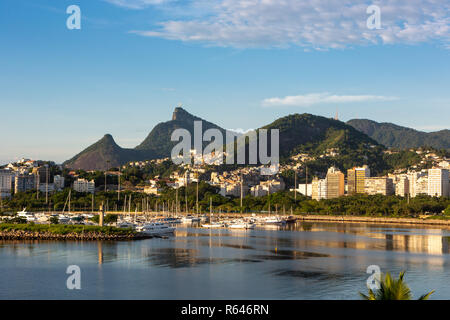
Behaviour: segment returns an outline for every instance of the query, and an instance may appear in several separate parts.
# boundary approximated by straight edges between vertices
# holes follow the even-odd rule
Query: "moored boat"
[[[145,224],[144,225],[136,227],[136,231],[148,235],[155,235],[153,236],[169,234],[174,232],[176,228],[167,225],[163,223],[155,222],[151,223]]]

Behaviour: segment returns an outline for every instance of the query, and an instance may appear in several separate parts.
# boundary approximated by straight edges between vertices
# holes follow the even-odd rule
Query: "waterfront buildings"
[[[419,195],[427,195],[428,193],[428,175],[426,175],[419,177],[417,180],[415,187],[416,196]]]
[[[449,196],[449,172],[447,169],[436,168],[428,170],[428,195],[442,197],[442,196],[447,197]]]
[[[411,197],[415,197],[420,194],[428,194],[428,175],[426,171],[421,171],[417,172],[415,171],[411,171],[406,174],[408,175],[407,176],[409,181],[409,189],[410,195]]]
[[[82,192],[93,193],[95,192],[95,184],[94,180],[89,181],[85,179],[78,179],[74,181],[73,185],[73,189],[78,192]]]
[[[332,167],[328,169],[326,180],[327,188],[327,194],[326,198],[329,199],[337,198],[343,196],[345,192],[345,177],[343,173],[336,168]]]
[[[297,192],[303,195],[310,196],[311,198],[312,194],[312,184],[298,184]],[[290,191],[294,191],[293,189]]]
[[[399,177],[395,184],[395,194],[399,196],[404,197],[408,196],[410,194],[409,185],[409,180],[407,176],[402,176],[400,177]]]
[[[13,180],[13,174],[11,170],[4,169],[0,169],[0,198],[7,198],[11,197],[12,186]]]
[[[391,178],[385,177],[366,177],[364,181],[365,183],[365,193],[369,195],[381,194],[386,196],[393,195],[395,192],[393,181]]]
[[[327,181],[326,179],[322,179],[314,178],[312,182],[312,199],[319,200],[323,199],[327,199]]]
[[[29,174],[22,174],[24,175],[19,175],[15,176],[14,181],[14,192],[16,193],[20,192],[24,192],[35,189],[36,187],[36,182],[35,175]]]
[[[365,165],[362,167],[357,167],[350,169],[347,171],[348,183],[348,194],[351,195],[358,193],[364,193],[365,191],[365,178],[370,177],[370,171],[369,166]]]

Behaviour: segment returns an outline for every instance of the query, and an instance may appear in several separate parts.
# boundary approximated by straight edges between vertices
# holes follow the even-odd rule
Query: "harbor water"
[[[367,292],[367,266],[376,265],[383,271],[397,275],[402,270],[406,271],[406,280],[415,297],[431,290],[437,290],[430,299],[450,299],[450,261],[449,248],[450,230],[436,227],[421,227],[351,223],[302,222],[281,227],[258,227],[253,230],[206,229],[191,225],[179,224],[173,236],[135,241],[110,242],[74,241],[0,241],[0,299],[360,299],[358,292]],[[69,290],[66,284],[69,275],[66,271],[70,265],[79,265],[81,289]]]

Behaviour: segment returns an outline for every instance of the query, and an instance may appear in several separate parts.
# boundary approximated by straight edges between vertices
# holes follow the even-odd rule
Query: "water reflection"
[[[0,293],[0,298],[21,297],[33,288],[30,298],[69,297],[71,293],[64,291],[67,265],[75,264],[88,271],[83,273],[89,286],[82,293],[82,298],[201,298],[237,299],[248,298],[358,298],[357,291],[365,291],[366,271],[367,265],[376,264],[384,270],[395,273],[407,269],[408,282],[414,291],[437,290],[436,297],[450,298],[450,289],[444,285],[450,281],[449,228],[419,228],[394,225],[353,224],[349,223],[312,223],[308,222],[268,228],[257,227],[253,230],[206,229],[189,226],[179,226],[174,236],[164,239],[150,239],[139,241],[109,242],[69,241],[65,242],[49,241],[0,241],[0,259],[3,271],[0,275],[0,282],[4,288]],[[54,288],[45,287],[53,283],[58,279]]]

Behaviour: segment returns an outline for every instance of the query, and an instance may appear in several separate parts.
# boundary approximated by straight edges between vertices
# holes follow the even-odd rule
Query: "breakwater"
[[[295,215],[296,218],[301,221],[309,221],[332,222],[359,223],[368,223],[391,224],[400,224],[423,225],[450,226],[450,220],[431,219],[423,218],[406,218],[384,217],[376,217],[354,216],[318,215]]]
[[[6,230],[0,231],[0,239],[3,240],[87,240],[91,240],[118,241],[137,240],[151,238],[151,236],[139,233],[117,234],[109,234],[96,232],[92,232],[78,233],[74,232],[63,234],[54,233],[50,232],[43,232],[23,230]]]

